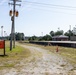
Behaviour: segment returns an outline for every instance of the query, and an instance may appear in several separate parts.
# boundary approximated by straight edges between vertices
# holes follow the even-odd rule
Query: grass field
[[[10,45],[9,41],[6,41],[6,54],[7,56],[2,57],[4,56],[0,56],[0,69],[8,67],[8,68],[13,67],[14,67],[15,64],[19,63],[18,60],[19,62],[22,58],[26,58],[30,56],[31,55],[30,51],[26,48],[24,48],[20,46],[15,46],[17,47],[12,49],[14,50],[10,51],[10,47],[9,43]],[[44,49],[45,49],[56,54],[58,54],[62,56],[66,59],[70,61],[68,62],[74,63],[72,64],[76,64],[76,48],[72,48],[62,47],[58,47],[58,50],[60,51],[56,52],[57,46],[48,46],[38,45],[27,43],[22,43],[22,44],[31,46],[35,46],[36,48],[36,46],[41,48]],[[0,55],[4,54],[3,53],[3,51],[1,48],[0,50]]]
[[[20,46],[16,46],[16,48],[13,48],[11,52],[10,49],[10,45],[9,41],[7,41],[5,42],[6,46],[6,49],[5,47],[6,51],[6,56],[2,56],[3,54],[3,49],[0,49],[0,69],[8,67],[8,68],[13,67],[15,67],[13,66],[19,62],[17,61],[23,59],[21,58],[26,58],[30,56],[30,51],[27,49]]]
[[[17,45],[16,46],[15,48],[12,48],[11,52],[10,49],[10,42],[8,41],[6,41],[5,44],[6,53],[7,57],[11,57],[10,56],[14,57],[15,55],[18,56],[25,56],[25,57],[29,56],[29,52],[30,54],[29,50]],[[0,55],[4,54],[3,53],[3,49],[0,50]],[[25,53],[24,55],[22,54]]]
[[[61,71],[66,71],[67,73],[65,74],[70,75],[72,75],[73,71],[75,74],[76,68],[76,50],[75,48],[59,47],[58,46],[59,51],[57,52],[56,53],[57,46],[45,46],[41,45],[31,44],[27,42],[26,43],[24,42],[20,43],[16,42],[16,48],[13,48],[13,49],[11,52],[9,46],[9,41],[6,41],[6,55],[8,56],[0,56],[0,73],[1,71],[2,75],[8,73],[11,75],[13,73],[11,72],[18,74],[22,74],[23,72],[26,73],[25,71],[28,71],[29,75],[31,74],[29,73],[34,74],[35,71],[36,73],[36,70],[40,69],[41,72],[41,69],[45,71],[46,71],[46,67],[49,71],[50,69],[53,70],[52,68],[54,68],[54,71],[56,67],[56,71],[59,70],[57,71],[61,73],[60,75],[63,73],[64,75],[65,73]],[[0,50],[0,54],[2,55],[3,51],[4,50]],[[51,74],[49,73],[51,72],[48,72],[44,74],[48,75]],[[32,73],[29,71],[33,70],[34,68],[34,72]],[[39,66],[37,65],[38,63],[39,65]],[[39,73],[38,75],[40,75]]]

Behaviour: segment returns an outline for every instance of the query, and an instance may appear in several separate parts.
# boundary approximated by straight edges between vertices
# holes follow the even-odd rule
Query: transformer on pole
[[[12,39],[13,41],[13,48],[15,48],[15,16],[18,17],[18,13],[19,15],[18,11],[16,11],[15,7],[16,9],[16,5],[19,6],[21,6],[21,4],[16,4],[16,2],[22,2],[19,0],[9,0],[14,2],[10,3],[9,4],[9,5],[13,5],[13,10],[11,10],[10,9],[9,14],[11,17],[12,24],[10,37],[10,50],[12,50]]]

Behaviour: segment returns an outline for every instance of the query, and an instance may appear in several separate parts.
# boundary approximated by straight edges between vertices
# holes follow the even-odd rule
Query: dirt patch
[[[25,48],[28,48],[31,52],[31,56],[27,58],[23,58],[19,60],[17,64],[16,63],[13,67],[9,68],[6,68],[2,70],[0,70],[0,75],[76,75],[76,70],[75,66],[71,65],[73,64],[68,63],[68,61],[59,55],[57,54],[52,53],[47,50],[37,47],[24,45],[18,44],[21,46]]]

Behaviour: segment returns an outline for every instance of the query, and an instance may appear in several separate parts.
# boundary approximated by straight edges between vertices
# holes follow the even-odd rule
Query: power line
[[[63,14],[76,15],[76,14],[73,13],[66,13],[66,12],[62,12],[62,11],[56,11],[56,10],[54,11],[54,10],[49,9],[49,8],[64,9],[64,10],[76,10],[76,7],[73,7],[73,6],[55,5],[56,4],[40,3],[40,2],[24,1],[22,3],[30,3],[31,4],[31,3],[34,4],[35,6],[38,6],[38,7],[29,7],[29,8],[37,9],[42,11],[47,11],[47,12],[63,13]],[[0,6],[2,6],[8,2],[5,2],[2,4]],[[45,7],[45,8],[41,8],[41,7]],[[9,0],[12,1],[12,0]],[[11,3],[13,5],[13,4]],[[21,2],[21,1],[20,2]],[[40,7],[40,8],[39,7]],[[48,9],[47,9],[48,8]]]
[[[23,3],[27,2],[25,3],[31,3],[35,5],[36,6],[40,6],[41,4],[41,7],[51,8],[62,9],[66,10],[64,9],[69,10],[76,10],[76,7],[70,6],[58,5],[45,3],[36,2],[26,1],[21,2]],[[3,2],[6,3],[8,2]],[[1,5],[2,5],[2,4],[1,3]]]
[[[73,7],[74,6],[54,5],[54,4],[46,4],[47,3],[31,2],[31,1],[23,1],[23,3],[30,3],[30,4],[34,4],[33,6],[31,5],[31,7],[27,7],[27,8],[37,9],[37,10],[46,11],[47,12],[63,13],[63,14],[76,15],[76,14],[74,14],[73,12],[71,13],[71,12],[66,12],[67,11],[63,12],[64,10],[76,10],[76,7]],[[58,11],[53,9],[53,10],[49,9],[50,8],[62,9],[60,11],[59,10]],[[34,7],[34,5],[36,6],[38,6],[38,7]],[[41,7],[45,7],[45,8],[41,8]],[[63,10],[63,9],[65,9]],[[39,7],[40,7],[40,8]],[[48,8],[48,9],[47,9]],[[63,10],[63,11],[62,11]]]
[[[33,7],[27,7],[30,8],[35,9],[47,12],[51,13],[49,12],[58,13],[59,13],[71,15],[76,15],[76,14],[72,13],[62,12],[64,11],[59,11],[48,9],[39,8]]]
[[[52,4],[44,3],[37,2],[27,1],[22,1],[22,3],[31,3],[36,5],[40,5],[44,7],[48,7],[61,8],[65,8],[72,9],[76,9],[76,7],[72,6],[59,5]],[[3,4],[7,3],[8,2],[4,2]],[[18,1],[21,2],[20,0]],[[11,1],[12,1],[13,0],[11,0]],[[2,5],[2,4],[1,3],[1,5]]]
[[[65,8],[57,7],[48,6],[38,5],[34,4],[33,6],[36,6],[42,8],[40,7],[47,8],[51,8],[64,10],[72,10],[76,11],[76,9],[69,8]]]
[[[76,7],[70,6],[59,5],[51,4],[43,3],[35,2],[27,1],[23,1],[23,2],[35,4],[39,5],[48,6],[58,7],[65,8],[69,8],[76,9]]]

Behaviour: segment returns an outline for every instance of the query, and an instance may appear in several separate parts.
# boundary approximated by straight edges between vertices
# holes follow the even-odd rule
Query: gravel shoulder
[[[17,64],[15,64],[15,66],[11,68],[7,68],[2,70],[0,70],[0,75],[76,75],[76,68],[73,68],[76,66],[71,65],[73,64],[68,63],[68,61],[59,55],[57,54],[52,53],[44,49],[38,47],[25,45],[21,44],[18,44],[21,46],[25,48],[28,48],[30,50],[31,54],[31,56],[27,58],[21,58],[23,59],[19,60]]]

